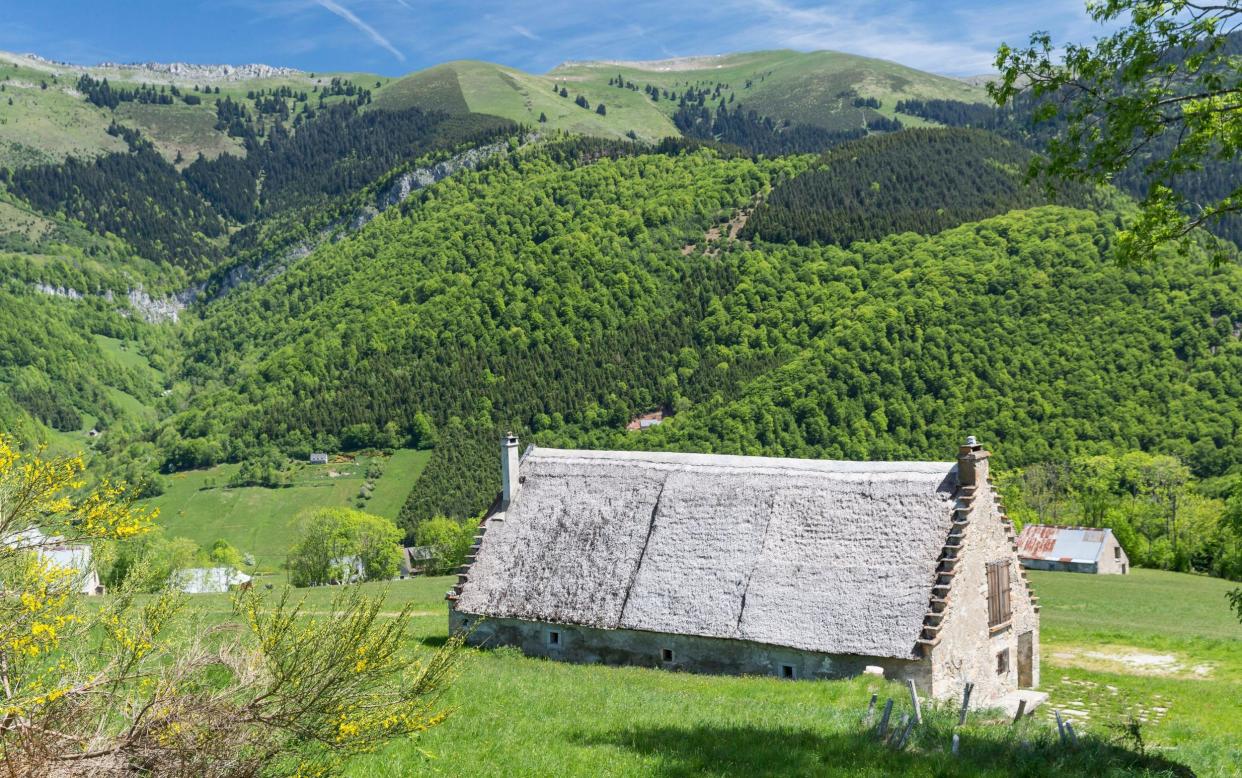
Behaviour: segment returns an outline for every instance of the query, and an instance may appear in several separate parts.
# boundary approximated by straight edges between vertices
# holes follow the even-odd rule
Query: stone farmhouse
[[[1018,553],[1022,565],[1029,569],[1100,574],[1128,574],[1130,567],[1128,556],[1111,530],[1107,528],[1063,527],[1044,525],[1025,525],[1018,539]]]
[[[516,436],[502,439],[502,491],[486,516],[456,587],[448,593],[450,631],[467,631],[473,645],[517,645],[527,654],[578,662],[637,665],[693,672],[772,675],[792,679],[840,678],[880,668],[889,679],[913,680],[925,695],[958,696],[967,681],[975,684],[972,700],[997,704],[1039,684],[1039,609],[1017,558],[1014,531],[988,478],[988,453],[971,438],[960,450],[957,462],[848,462],[699,454],[530,449],[520,458]]]

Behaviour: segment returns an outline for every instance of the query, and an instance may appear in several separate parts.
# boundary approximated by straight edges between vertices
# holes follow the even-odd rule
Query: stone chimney
[[[976,436],[967,436],[965,444],[959,447],[958,460],[958,469],[959,485],[964,486],[977,486],[987,480],[988,474],[988,467],[987,458],[991,455],[977,441]]]
[[[520,487],[519,468],[519,443],[518,438],[513,432],[507,432],[501,440],[502,494],[500,510],[507,510],[511,501]]]

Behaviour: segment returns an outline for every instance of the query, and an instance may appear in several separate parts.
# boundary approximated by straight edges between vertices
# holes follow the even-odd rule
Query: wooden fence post
[[[1020,699],[1017,711],[1015,716],[1013,720],[1013,724],[1017,724],[1020,720],[1025,712],[1026,703],[1026,699]]]
[[[890,697],[886,703],[877,732],[879,738],[883,739],[886,734],[889,720],[893,707],[893,701]]]
[[[896,750],[901,750],[905,745],[910,734],[916,723],[916,718],[910,718],[903,730],[901,735],[896,745]]]
[[[970,699],[974,686],[972,682],[967,682],[964,687],[963,699],[959,717],[958,726],[963,725],[966,719]]]
[[[869,704],[864,719],[865,724],[869,725],[873,717],[878,697],[878,693],[872,693]]]

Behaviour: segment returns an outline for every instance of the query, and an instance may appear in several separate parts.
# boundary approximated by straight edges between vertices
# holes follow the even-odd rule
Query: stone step
[[[1015,716],[1022,701],[1026,703],[1023,709],[1023,716],[1029,716],[1037,708],[1041,706],[1049,697],[1048,693],[1027,689],[1019,689],[1002,696],[995,706],[1004,709],[1007,716],[1011,719]]]

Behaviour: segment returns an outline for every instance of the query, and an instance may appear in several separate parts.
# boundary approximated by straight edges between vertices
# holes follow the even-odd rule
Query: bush
[[[394,619],[380,618],[383,601],[347,589],[332,601],[329,618],[316,619],[290,600],[289,589],[273,603],[251,590],[234,600],[242,619],[238,631],[194,630],[179,618],[186,597],[167,589],[137,605],[132,588],[124,588],[98,605],[85,606],[72,575],[39,559],[55,543],[109,542],[124,546],[150,533],[155,516],[133,506],[133,494],[108,486],[82,495],[76,490],[85,465],[80,458],[26,459],[0,437],[0,537],[26,537],[20,544],[0,544],[0,577],[9,596],[0,598],[0,677],[5,694],[4,726],[0,728],[0,772],[6,775],[148,775],[215,778],[269,775],[325,775],[339,771],[347,757],[436,726],[448,713],[438,703],[462,656],[458,637],[422,662],[407,652],[410,604]]]
[[[388,580],[396,576],[399,559],[399,546],[402,534],[393,522],[385,518],[350,509],[335,508],[318,510],[296,520],[297,540],[289,550],[288,565],[291,582],[296,586],[308,586],[351,581],[361,573],[362,580]]]
[[[441,575],[451,573],[463,564],[465,558],[471,547],[480,523],[478,517],[461,522],[442,516],[437,516],[419,525],[416,531],[416,541],[419,546],[430,546],[433,551],[433,559],[426,572],[431,575]]]

